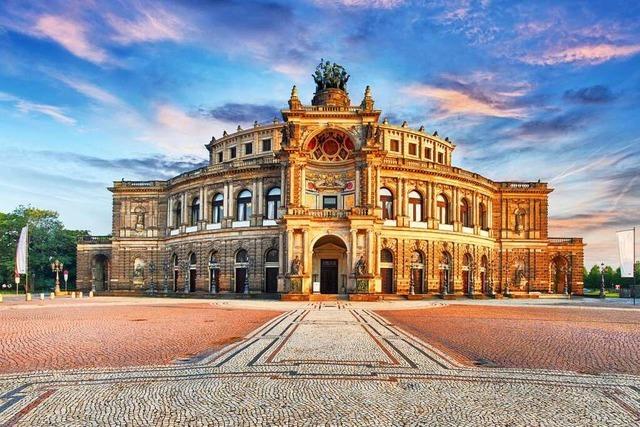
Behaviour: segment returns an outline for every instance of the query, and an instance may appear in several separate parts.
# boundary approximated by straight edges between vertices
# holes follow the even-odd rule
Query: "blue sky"
[[[358,103],[367,84],[371,85],[376,104],[393,123],[404,120],[453,139],[457,145],[453,163],[497,180],[545,180],[556,190],[550,196],[550,234],[557,236],[583,236],[588,244],[585,264],[603,261],[617,265],[614,231],[640,224],[640,3],[629,1],[545,1],[527,2],[443,0],[428,1],[394,0],[205,1],[191,0],[166,2],[141,0],[132,2],[66,1],[31,2],[6,0],[0,4],[0,144],[3,158],[0,185],[0,210],[10,211],[20,203],[57,210],[67,226],[104,234],[110,233],[110,193],[105,189],[113,180],[166,178],[206,162],[205,142],[241,125],[270,120],[285,106],[292,84],[297,84],[304,102],[310,102],[313,90],[312,72],[321,57],[343,64],[352,75],[348,87],[353,101]]]

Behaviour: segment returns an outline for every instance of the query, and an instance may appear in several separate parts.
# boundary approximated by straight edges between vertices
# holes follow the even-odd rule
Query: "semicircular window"
[[[345,133],[338,131],[325,131],[312,138],[307,145],[307,149],[310,151],[312,159],[324,161],[343,161],[349,158],[354,148],[353,142],[351,140]]]

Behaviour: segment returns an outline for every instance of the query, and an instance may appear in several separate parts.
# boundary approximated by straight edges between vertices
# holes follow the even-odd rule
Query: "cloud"
[[[120,105],[124,103],[119,98],[99,87],[85,81],[69,77],[56,73],[48,73],[53,77],[80,93],[101,103],[113,105]]]
[[[596,85],[573,90],[567,90],[564,94],[564,99],[583,104],[592,104],[605,103],[613,100],[616,98],[608,86],[600,85]]]
[[[138,15],[134,20],[129,20],[113,14],[108,14],[106,20],[115,32],[110,38],[118,44],[127,45],[134,43],[153,42],[168,40],[175,41],[182,41],[185,37],[186,25],[179,17],[168,12],[168,11],[154,6],[151,8],[141,8],[137,10]]]
[[[391,9],[403,5],[406,0],[314,0],[315,3],[320,6],[345,6],[351,8],[382,9]]]
[[[75,20],[69,17],[65,17],[52,15],[43,15],[36,20],[35,27],[35,34],[40,37],[48,38],[56,42],[76,56],[94,63],[103,64],[109,61],[107,53],[101,48],[90,41],[89,36],[90,29],[83,23]]]
[[[599,64],[614,59],[632,56],[640,52],[640,44],[616,45],[608,43],[603,43],[599,44],[589,44],[570,47],[562,47],[555,49],[549,50],[539,55],[528,54],[520,58],[523,62],[534,65],[553,65],[567,63],[575,63],[592,65]]]
[[[210,109],[199,108],[198,113],[204,117],[212,118],[233,123],[246,123],[255,121],[262,122],[269,121],[280,115],[280,110],[274,106],[268,105],[233,103],[226,103],[224,105]]]
[[[76,120],[66,114],[62,108],[56,106],[45,104],[35,103],[6,93],[0,92],[0,102],[9,102],[13,103],[18,111],[25,114],[33,112],[39,113],[47,116],[65,125],[76,125]]]
[[[519,92],[497,92],[490,95],[483,93],[470,91],[468,87],[448,88],[437,87],[425,84],[414,84],[401,89],[401,92],[414,98],[418,98],[437,103],[437,118],[443,118],[458,115],[484,116],[508,118],[524,118],[527,114],[526,108],[513,106],[507,98],[517,98],[523,94]]]
[[[523,123],[508,133],[512,136],[523,137],[521,136],[543,138],[567,134],[582,129],[591,114],[579,111],[560,114],[553,117],[530,120]]]
[[[70,162],[87,167],[99,169],[115,170],[147,179],[169,179],[181,173],[203,167],[207,165],[208,161],[195,157],[189,156],[177,157],[170,157],[162,155],[154,155],[145,157],[117,158],[108,159],[93,156],[89,156],[71,152],[63,152],[41,151],[39,153],[62,162]]]

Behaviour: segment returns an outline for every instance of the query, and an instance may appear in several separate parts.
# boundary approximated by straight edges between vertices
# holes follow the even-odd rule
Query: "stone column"
[[[373,270],[373,258],[374,260],[373,251],[374,244],[373,239],[373,232],[370,228],[367,232],[366,248],[367,257],[366,255],[367,261],[366,259],[367,265],[367,274],[371,275]]]
[[[261,177],[258,182],[258,193],[257,197],[258,201],[257,212],[259,216],[263,216],[264,212],[263,213],[264,207],[264,200],[263,181]]]
[[[281,232],[278,234],[279,244],[279,274],[282,275],[286,273],[286,268],[284,260],[285,260],[284,234],[285,233]]]
[[[375,257],[376,264],[374,273],[378,276],[380,275],[380,270],[381,256],[380,258],[381,250],[381,237],[380,239],[381,234],[376,232]]]
[[[291,273],[290,269],[291,263],[294,257],[293,255],[294,237],[293,230],[288,230],[286,231],[287,235],[287,252],[285,261],[286,263],[285,270],[286,272]]]
[[[349,269],[350,271],[357,260],[356,250],[357,252],[357,230],[352,228],[351,233],[351,264]]]
[[[288,201],[287,200],[287,193],[286,172],[286,167],[285,165],[281,165],[281,182],[280,186],[281,190],[281,200],[283,207],[287,205]]]
[[[356,165],[355,174],[355,206],[361,206],[360,193],[360,179],[361,174],[360,167],[357,163]]]
[[[307,274],[310,270],[310,251],[308,237],[309,239],[309,232],[307,229],[303,229],[302,234],[303,232],[303,269],[302,273]]]
[[[300,194],[300,205],[303,206],[305,205],[305,201],[306,183],[306,168],[300,165],[301,171]]]
[[[251,216],[248,218],[251,226],[255,226],[256,225],[256,221],[258,206],[257,184],[257,180],[254,179],[252,182],[252,199],[251,197],[252,209]]]
[[[228,184],[228,198],[224,200],[227,204],[227,215],[229,218],[233,218],[234,212],[233,205],[234,207],[233,192],[233,183],[231,180]]]
[[[181,221],[181,225],[183,225],[187,224],[188,216],[187,195],[185,191],[181,196],[182,200],[182,204]]]
[[[201,218],[204,223],[208,223],[209,221],[209,215],[210,211],[209,206],[210,205],[209,200],[209,196],[208,187],[204,186],[206,187],[203,187],[203,197],[201,200],[201,205],[202,213]]]
[[[228,187],[228,182],[224,182],[223,191],[223,216],[224,218],[228,217],[229,194]]]
[[[173,213],[174,207],[174,200],[172,196],[168,196],[167,224],[167,228],[170,229],[173,227],[173,219],[174,211]]]
[[[204,187],[200,187],[199,192],[199,199],[200,203],[199,208],[199,217],[200,221],[204,221],[204,214],[206,201],[205,196],[205,191]]]

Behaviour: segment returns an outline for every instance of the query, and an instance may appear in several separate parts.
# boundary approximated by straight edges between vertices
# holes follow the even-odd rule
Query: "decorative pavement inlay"
[[[287,312],[267,323],[243,339],[214,353],[209,352],[165,366],[37,372],[0,376],[0,425],[227,425],[231,424],[306,425],[501,425],[626,426],[640,424],[640,377],[628,375],[588,375],[571,372],[462,366],[442,352],[395,327],[371,311],[352,307],[348,302],[309,304],[300,309]]]

